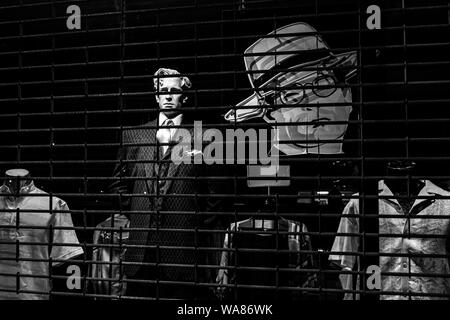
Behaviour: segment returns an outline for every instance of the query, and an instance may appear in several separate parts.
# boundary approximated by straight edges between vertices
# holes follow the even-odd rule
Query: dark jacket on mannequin
[[[202,268],[197,265],[218,265],[218,250],[193,250],[197,247],[221,248],[221,234],[212,231],[200,232],[198,230],[208,230],[223,229],[221,219],[213,212],[222,212],[224,208],[224,201],[217,197],[211,196],[215,193],[223,193],[223,180],[209,179],[219,172],[217,166],[208,166],[204,164],[184,163],[177,164],[171,161],[171,145],[164,155],[158,150],[156,134],[158,119],[141,126],[123,130],[117,165],[114,170],[114,180],[110,187],[110,192],[114,194],[118,200],[117,205],[130,220],[130,228],[148,228],[144,230],[131,230],[128,244],[140,247],[128,247],[125,259],[125,273],[128,278],[183,282],[188,283],[187,287],[181,283],[165,287],[161,284],[155,286],[153,291],[137,292],[144,296],[153,296],[159,298],[207,298],[213,287],[209,288],[197,289],[189,283],[212,283],[215,277],[215,269]],[[183,120],[181,127],[189,129],[193,138],[192,126]],[[143,262],[166,265],[141,266]]]

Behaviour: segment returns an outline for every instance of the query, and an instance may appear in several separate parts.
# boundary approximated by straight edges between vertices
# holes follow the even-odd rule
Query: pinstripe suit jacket
[[[128,245],[135,246],[127,248],[125,273],[132,278],[141,267],[139,263],[146,262],[167,264],[153,269],[149,272],[148,279],[183,281],[214,282],[215,270],[199,270],[192,267],[198,264],[218,264],[218,253],[211,250],[209,254],[202,250],[191,250],[196,247],[221,247],[221,235],[213,232],[197,232],[202,229],[213,229],[222,228],[218,216],[207,213],[211,211],[222,211],[224,202],[217,198],[211,199],[195,196],[196,195],[217,193],[220,189],[214,188],[214,184],[209,181],[191,179],[197,177],[205,177],[211,170],[211,166],[188,164],[176,164],[170,161],[170,147],[162,159],[170,164],[165,176],[159,177],[167,183],[163,190],[158,189],[154,163],[159,161],[158,148],[156,144],[157,119],[145,125],[124,130],[122,134],[122,145],[119,151],[118,162],[114,170],[114,180],[109,191],[118,196],[121,209],[130,219],[130,228],[146,228],[142,230],[131,230]],[[170,264],[183,264],[191,267],[177,267]]]

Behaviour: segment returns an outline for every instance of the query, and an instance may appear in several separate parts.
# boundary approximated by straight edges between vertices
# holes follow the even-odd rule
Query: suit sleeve
[[[232,202],[228,195],[233,194],[233,186],[232,179],[229,179],[228,168],[224,165],[215,165],[209,166],[205,165],[206,167],[204,171],[205,173],[204,177],[206,181],[204,185],[205,188],[204,193],[209,196],[205,199],[205,212],[212,213],[206,217],[205,223],[209,225],[213,224],[217,226],[219,225],[225,228],[230,225],[230,223],[235,220],[228,215],[231,213]]]
[[[289,249],[292,253],[292,259],[289,266],[298,270],[299,271],[292,276],[293,285],[305,288],[314,288],[318,287],[318,277],[316,271],[310,271],[306,272],[302,269],[318,269],[318,265],[317,260],[313,253],[311,253],[312,247],[310,236],[309,237],[307,227],[302,223],[294,221],[288,221],[288,231],[293,234],[288,237],[289,241],[288,240]],[[296,292],[292,295],[301,295],[301,292]]]
[[[359,238],[357,235],[359,232],[359,221],[357,217],[359,214],[358,202],[354,200],[351,200],[344,209],[338,229],[338,233],[343,234],[343,235],[336,236],[332,249],[332,253],[329,257],[329,260],[340,266],[347,271],[351,271],[357,261],[357,258],[354,254],[358,251],[359,245]],[[354,290],[353,279],[353,274],[340,274],[339,277],[343,290]],[[344,296],[344,300],[359,300],[359,293],[354,297],[353,293],[347,291]],[[357,282],[356,287],[358,287],[359,277],[358,275]]]
[[[329,258],[330,261],[333,261],[343,267],[353,268],[356,261],[356,256],[353,254],[358,251],[359,245],[359,238],[357,234],[359,233],[359,221],[357,217],[358,213],[358,203],[352,200],[348,203],[343,212],[337,232],[342,235],[336,236]]]
[[[237,229],[235,223],[232,223],[225,234],[223,245],[223,251],[221,252],[220,263],[220,267],[217,273],[216,279],[216,283],[219,285],[216,290],[216,296],[221,300],[226,299],[229,288],[226,287],[226,285],[230,284],[230,272],[229,267],[233,265],[232,261],[233,257],[233,251],[231,250],[233,247],[233,234]]]
[[[108,187],[108,191],[113,197],[113,209],[118,210],[123,210],[127,211],[130,210],[130,206],[131,198],[123,195],[132,193],[132,191],[129,178],[130,174],[129,163],[127,162],[128,158],[129,148],[125,145],[129,140],[126,132],[123,132],[121,136],[121,145],[117,154],[117,158],[115,166],[113,171],[112,178],[113,178],[111,183]]]

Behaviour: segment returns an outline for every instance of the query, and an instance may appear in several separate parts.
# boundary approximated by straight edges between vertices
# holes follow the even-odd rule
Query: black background
[[[304,21],[316,28],[335,53],[358,49],[362,65],[353,91],[354,111],[346,138],[355,139],[345,143],[346,154],[341,159],[352,158],[351,167],[341,172],[330,170],[328,165],[296,158],[287,159],[293,176],[325,174],[358,177],[367,182],[384,175],[386,160],[406,157],[417,162],[417,174],[428,177],[444,187],[448,186],[450,146],[448,76],[448,11],[446,1],[350,1],[311,0],[303,1],[209,1],[205,0],[127,1],[60,1],[2,0],[0,10],[0,171],[15,167],[27,168],[35,178],[36,184],[45,190],[62,196],[74,210],[73,219],[76,226],[94,226],[105,218],[107,214],[95,214],[89,210],[109,210],[110,200],[104,193],[115,161],[121,127],[142,124],[156,117],[151,75],[160,67],[174,68],[189,75],[194,85],[187,113],[213,126],[225,125],[222,115],[232,106],[251,93],[243,62],[243,51],[260,36],[289,23]],[[78,3],[82,13],[82,30],[66,30],[66,7]],[[365,8],[376,3],[381,7],[381,30],[367,30]],[[315,181],[293,180],[291,187],[273,191],[282,195],[295,194],[301,189],[320,188]],[[261,193],[266,191],[247,189],[243,180],[230,193]],[[245,167],[233,167],[229,177],[245,176]],[[77,230],[80,240],[91,241],[92,232]],[[286,200],[285,204],[294,212],[300,210]],[[356,192],[360,186],[357,180],[351,187]],[[237,200],[247,205],[251,200]],[[330,228],[335,230],[335,220]],[[337,211],[340,204],[331,209]]]

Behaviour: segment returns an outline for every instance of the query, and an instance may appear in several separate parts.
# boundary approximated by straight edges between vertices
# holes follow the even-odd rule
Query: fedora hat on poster
[[[352,97],[350,88],[345,86],[346,81],[357,73],[357,51],[334,54],[315,29],[306,23],[298,22],[280,28],[259,39],[244,51],[244,62],[249,81],[254,93],[239,103],[225,114],[226,121],[239,122],[261,117],[275,129],[276,139],[274,146],[288,155],[305,154],[309,153],[334,154],[342,152],[342,140],[347,128],[347,123],[351,110]]]

